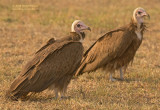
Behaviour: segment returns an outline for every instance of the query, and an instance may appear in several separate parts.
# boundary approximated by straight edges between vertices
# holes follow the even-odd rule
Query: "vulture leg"
[[[120,68],[120,79],[123,80],[124,80],[124,73],[126,72],[127,66],[122,66],[124,67]]]
[[[112,75],[113,72],[110,72],[110,79],[111,81],[115,81],[117,80],[113,78]]]
[[[61,96],[61,99],[66,99],[68,97],[65,96],[65,92],[63,91],[60,92]]]
[[[122,69],[124,68],[120,68],[120,79],[123,80],[124,80],[123,73]]]
[[[67,87],[64,87],[62,91],[60,91],[61,99],[67,99],[68,97],[69,96],[65,96],[66,90],[67,92]]]
[[[58,89],[54,86],[56,85],[51,85],[48,89],[53,91],[54,90],[55,95],[55,99],[58,99]]]
[[[56,89],[54,89],[55,95],[55,99],[58,99],[58,90]]]

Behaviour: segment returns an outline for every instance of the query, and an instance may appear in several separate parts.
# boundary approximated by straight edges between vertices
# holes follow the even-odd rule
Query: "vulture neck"
[[[71,39],[74,41],[77,41],[82,42],[83,41],[85,37],[85,33],[84,32],[80,32],[79,34],[75,32],[70,32]]]
[[[139,23],[133,19],[132,18],[130,25],[132,29],[132,31],[134,31],[137,36],[137,37],[140,41],[141,39],[142,41],[143,35],[144,30],[146,30],[146,26],[142,23]]]

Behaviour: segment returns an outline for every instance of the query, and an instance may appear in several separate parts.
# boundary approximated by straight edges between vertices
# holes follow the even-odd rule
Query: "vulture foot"
[[[123,81],[124,80],[122,68],[120,68],[120,80]]]
[[[117,81],[115,78],[110,78],[110,81],[114,82]]]
[[[70,99],[70,96],[61,96],[61,98],[59,99],[63,100]]]
[[[112,77],[112,73],[110,73],[110,81],[114,82],[115,80],[116,82],[116,79]]]

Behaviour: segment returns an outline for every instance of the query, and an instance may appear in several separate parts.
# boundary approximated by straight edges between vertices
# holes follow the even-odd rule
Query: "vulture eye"
[[[138,11],[138,14],[141,14],[143,12]]]
[[[80,24],[77,24],[77,27],[80,27]]]

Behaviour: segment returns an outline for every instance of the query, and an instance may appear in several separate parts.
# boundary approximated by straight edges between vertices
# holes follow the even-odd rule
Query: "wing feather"
[[[33,89],[38,90],[45,89],[51,84],[56,81],[61,79],[61,78],[67,74],[74,74],[71,72],[75,71],[75,68],[77,68],[77,64],[79,64],[81,60],[82,56],[83,50],[82,44],[78,42],[71,42],[63,45],[63,49],[62,47],[53,52],[54,53],[48,54],[48,56],[38,65],[37,69],[38,67],[39,72],[34,72],[34,74],[32,78],[30,79],[33,80],[35,83]],[[36,78],[39,76],[40,76],[40,78]],[[37,86],[41,86],[42,87],[37,87]]]
[[[56,41],[54,40],[56,39],[53,38],[49,39],[47,43],[37,51],[36,51],[35,55],[36,54],[40,52],[46,48],[50,45],[54,43]]]
[[[25,69],[21,72],[21,74],[12,84],[10,89],[15,92],[15,94],[19,92],[19,91],[23,91],[26,90],[26,92],[39,92],[47,88],[53,83],[58,80],[59,80],[66,75],[70,74],[72,75],[75,70],[80,63],[80,62],[82,58],[83,51],[83,47],[81,43],[79,42],[63,41],[61,42],[55,43],[46,48],[42,50],[37,54],[35,56],[27,65]]]
[[[126,29],[125,27],[114,30],[107,33],[103,36],[98,39],[85,53],[82,60],[81,65],[79,68],[76,73],[76,76],[82,74],[83,72],[87,72],[94,71],[96,69],[101,67],[106,64],[110,61],[114,60],[117,57],[119,57],[125,52],[132,42],[133,38],[129,36],[130,34]]]

